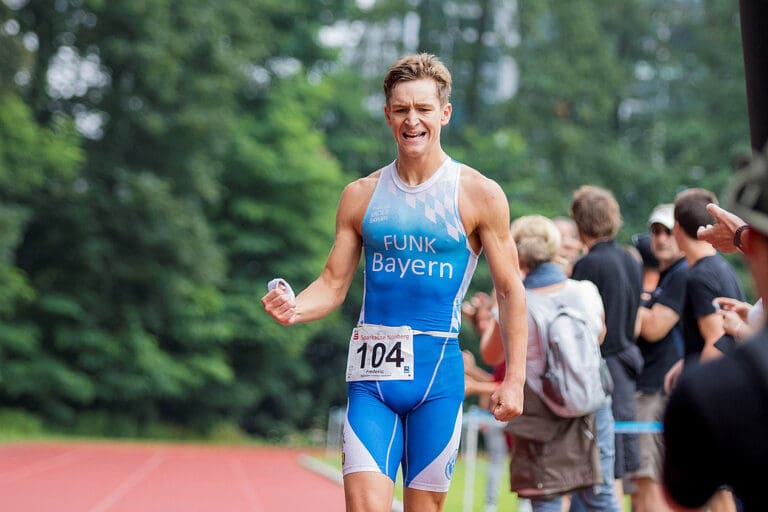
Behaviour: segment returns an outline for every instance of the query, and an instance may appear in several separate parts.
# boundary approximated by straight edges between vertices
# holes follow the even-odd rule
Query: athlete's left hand
[[[509,421],[521,415],[523,410],[523,382],[515,382],[506,377],[504,380],[491,395],[489,410],[498,421]]]

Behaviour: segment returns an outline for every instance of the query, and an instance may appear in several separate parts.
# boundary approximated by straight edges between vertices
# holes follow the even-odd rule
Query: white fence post
[[[473,508],[474,494],[474,486],[476,466],[479,425],[479,417],[476,409],[471,408],[465,416],[464,426],[465,430],[463,455],[465,468],[464,493],[463,512],[471,512]]]
[[[329,410],[328,426],[326,436],[326,455],[329,457],[338,456],[341,450],[342,438],[342,434],[345,417],[345,407],[334,407]]]

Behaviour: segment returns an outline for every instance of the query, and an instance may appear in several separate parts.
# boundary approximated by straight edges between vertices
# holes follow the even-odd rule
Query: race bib
[[[413,333],[410,326],[392,327],[369,324],[362,324],[354,329],[350,341],[348,356],[346,381],[413,380],[414,365],[413,348]]]

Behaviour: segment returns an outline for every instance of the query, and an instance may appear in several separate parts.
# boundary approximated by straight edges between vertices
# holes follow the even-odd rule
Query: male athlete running
[[[440,146],[441,128],[451,120],[451,75],[442,63],[433,55],[423,54],[404,57],[391,66],[384,80],[385,115],[399,150],[395,162],[347,185],[338,204],[335,242],[321,275],[294,299],[287,287],[278,284],[261,299],[266,311],[283,325],[319,320],[343,303],[364,248],[365,256],[365,293],[359,323],[351,338],[347,364],[348,403],[343,440],[343,470],[347,511],[390,511],[396,473],[401,463],[405,486],[404,503],[406,512],[442,511],[459,447],[464,390],[463,362],[458,340],[461,318],[460,307],[482,249],[486,254],[497,295],[508,373],[490,400],[490,411],[502,422],[521,414],[527,339],[525,296],[518,270],[516,249],[509,233],[509,210],[507,200],[499,185],[468,166],[450,159]]]

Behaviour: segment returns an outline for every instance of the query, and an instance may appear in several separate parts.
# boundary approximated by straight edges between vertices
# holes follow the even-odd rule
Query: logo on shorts
[[[458,449],[456,449],[446,465],[445,470],[445,475],[448,480],[451,480],[455,467],[457,457],[458,453]]]

